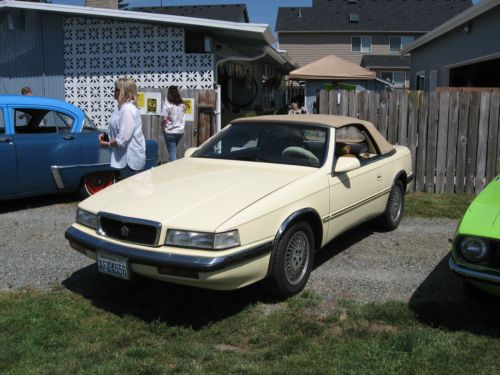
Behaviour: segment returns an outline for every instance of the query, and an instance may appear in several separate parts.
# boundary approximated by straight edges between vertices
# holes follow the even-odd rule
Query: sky
[[[274,31],[278,7],[296,7],[300,6],[307,7],[312,7],[312,0],[176,0],[129,0],[125,3],[129,3],[129,7],[156,6],[164,5],[162,6],[173,5],[195,5],[218,4],[247,4],[247,9],[249,13],[250,22],[255,23],[261,23],[270,25],[272,31]],[[52,0],[53,3],[71,5],[84,5],[84,0]]]

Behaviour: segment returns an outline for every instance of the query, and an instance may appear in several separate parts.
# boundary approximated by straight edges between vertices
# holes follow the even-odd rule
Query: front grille
[[[100,225],[100,233],[108,237],[128,242],[146,245],[157,245],[161,228],[161,224],[156,222],[133,218],[124,217],[107,213],[99,213]]]

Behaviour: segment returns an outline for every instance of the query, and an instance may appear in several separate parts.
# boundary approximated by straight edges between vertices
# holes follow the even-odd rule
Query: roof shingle
[[[279,7],[276,25],[276,32],[295,31],[362,31],[427,32],[473,5],[471,0],[358,0],[354,1],[344,0],[315,0],[312,7]],[[360,22],[349,22],[350,13],[358,13]]]
[[[223,21],[249,23],[249,19],[247,9],[245,4],[225,4],[221,5],[203,5],[181,6],[149,7],[144,7],[134,8],[130,10],[151,13],[167,14],[170,15],[219,20]]]

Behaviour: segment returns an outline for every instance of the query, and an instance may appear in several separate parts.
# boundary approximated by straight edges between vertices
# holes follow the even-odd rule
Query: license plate
[[[97,259],[98,271],[102,273],[128,280],[130,279],[129,263],[127,258],[122,257],[101,252],[97,252]]]

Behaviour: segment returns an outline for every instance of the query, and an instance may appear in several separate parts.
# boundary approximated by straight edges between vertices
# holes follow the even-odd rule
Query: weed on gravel
[[[420,322],[417,315],[406,304],[397,302],[364,305],[345,301],[339,303],[333,313],[323,316],[314,315],[314,309],[321,300],[313,292],[307,292],[279,304],[278,308],[264,316],[262,303],[249,304],[243,309],[222,319],[200,325],[195,321],[176,326],[163,319],[147,321],[138,316],[116,314],[93,305],[92,300],[79,295],[60,290],[49,292],[30,291],[0,294],[0,373],[20,374],[33,373],[134,373],[161,374],[166,373],[199,374],[242,373],[251,374],[289,374],[374,373],[385,374],[416,373],[500,373],[500,365],[495,360],[499,343],[498,335],[477,335],[466,327],[459,330],[450,330]],[[498,316],[498,306],[494,305],[488,316]]]

